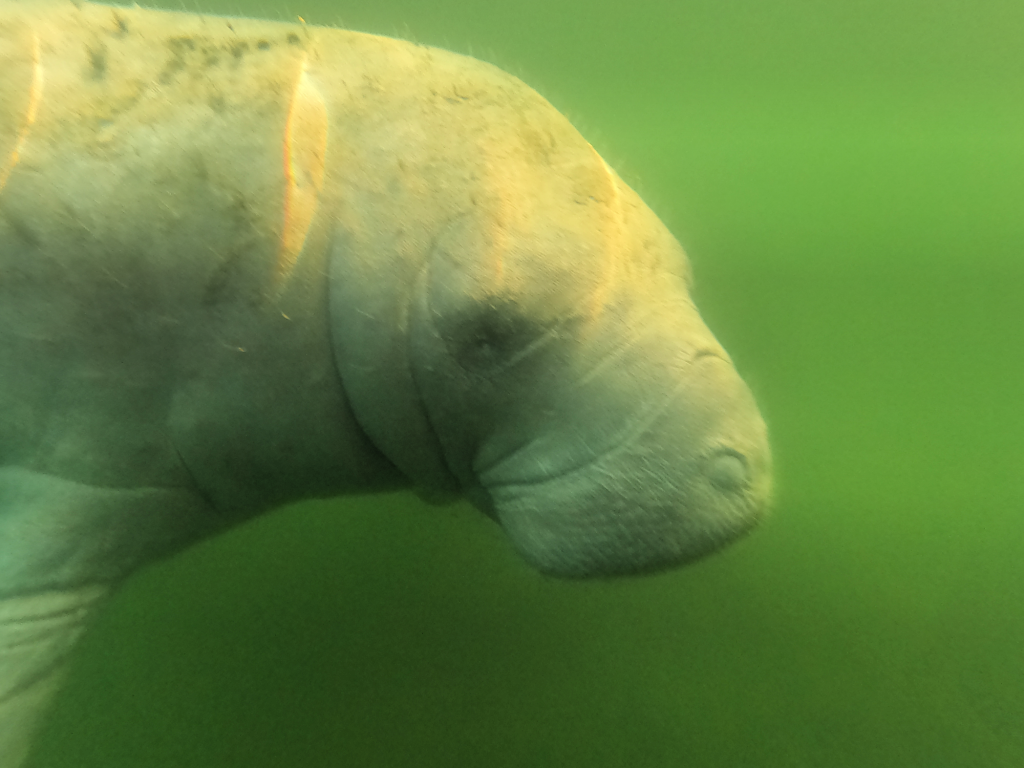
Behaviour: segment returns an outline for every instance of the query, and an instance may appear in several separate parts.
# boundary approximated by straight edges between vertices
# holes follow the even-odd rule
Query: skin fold
[[[743,535],[764,513],[771,487],[766,429],[748,390],[692,304],[687,257],[658,219],[556,110],[524,84],[484,63],[424,46],[336,29],[80,3],[7,1],[0,5],[0,766],[20,765],[75,642],[106,595],[135,569],[279,505],[305,498],[411,487],[428,496],[464,496],[500,524],[524,559],[548,574],[570,577],[647,573],[687,563]]]

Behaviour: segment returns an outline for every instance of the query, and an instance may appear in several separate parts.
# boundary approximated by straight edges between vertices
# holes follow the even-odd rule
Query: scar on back
[[[328,133],[328,119],[325,100],[307,71],[308,58],[303,57],[292,95],[283,138],[283,158],[285,183],[283,205],[283,223],[277,258],[275,281],[279,287],[286,281],[297,263],[316,212],[324,177],[324,167]]]
[[[31,78],[27,105],[17,130],[11,150],[0,166],[0,193],[4,190],[12,172],[19,161],[29,135],[37,117],[44,86],[44,69],[41,62],[40,43],[38,34],[34,30],[31,34],[30,52],[31,62]]]

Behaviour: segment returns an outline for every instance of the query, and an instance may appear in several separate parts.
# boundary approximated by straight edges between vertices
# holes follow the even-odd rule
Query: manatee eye
[[[454,358],[467,371],[487,375],[493,374],[518,361],[521,354],[543,333],[536,323],[522,315],[514,303],[493,301],[474,308],[452,319],[444,334],[447,347]]]

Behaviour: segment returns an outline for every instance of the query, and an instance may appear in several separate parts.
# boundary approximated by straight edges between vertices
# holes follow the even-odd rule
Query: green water
[[[277,7],[204,0],[203,8],[333,22],[472,52],[519,73],[565,110],[680,236],[696,265],[698,304],[754,389],[770,423],[779,474],[775,514],[758,533],[722,554],[678,573],[637,581],[580,584],[545,581],[517,561],[495,528],[467,508],[428,508],[404,496],[306,505],[278,514],[145,573],[124,592],[89,639],[34,764],[38,768],[170,768],[390,766],[1011,767],[1024,765],[1024,49],[1024,3],[1010,2],[569,3],[395,2]]]

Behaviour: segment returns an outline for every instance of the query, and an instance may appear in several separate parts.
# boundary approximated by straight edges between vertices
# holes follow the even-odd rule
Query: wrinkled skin
[[[430,495],[465,496],[501,525],[524,558],[545,573],[574,577],[643,573],[681,565],[747,532],[765,510],[771,478],[765,428],[750,394],[692,304],[687,258],[657,218],[547,102],[514,78],[468,58],[393,40],[322,28],[71,3],[5,0],[0,18],[0,766],[18,766],[86,620],[115,585],[139,567],[269,508],[302,498],[405,487]]]

